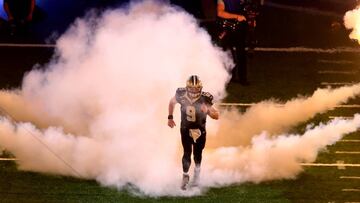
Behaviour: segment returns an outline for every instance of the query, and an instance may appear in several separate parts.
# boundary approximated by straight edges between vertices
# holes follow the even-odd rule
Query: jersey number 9
[[[195,122],[196,120],[196,110],[194,106],[187,106],[186,110],[187,120],[190,122]]]

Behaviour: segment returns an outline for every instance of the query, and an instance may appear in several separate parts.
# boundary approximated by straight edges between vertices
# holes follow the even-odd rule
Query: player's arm
[[[26,20],[29,21],[31,21],[32,20],[35,7],[35,0],[31,0],[30,4],[29,13]]]
[[[8,16],[8,20],[11,21],[14,19],[9,7],[9,6],[7,1],[4,1],[3,7],[6,12],[6,13]]]
[[[208,107],[208,112],[207,114],[213,119],[218,120],[219,118],[219,111],[215,108],[213,106],[209,106],[211,107]]]
[[[172,97],[169,103],[168,110],[168,126],[172,128],[175,126],[176,126],[176,125],[173,119],[173,114],[175,106],[177,102],[175,95],[173,98]]]
[[[219,111],[210,104],[205,104],[205,103],[201,105],[201,111],[205,113],[211,117],[213,119],[218,120],[219,118]]]
[[[222,0],[218,0],[217,7],[217,13],[218,17],[226,19],[236,19],[236,20],[241,22],[242,21],[246,21],[246,20],[245,16],[237,14],[231,13],[225,11],[225,5],[223,1]]]
[[[215,108],[213,106],[213,97],[210,93],[206,92],[203,92],[202,95],[205,99],[204,102],[201,107],[201,111],[202,111],[211,117],[211,118],[216,120],[219,119],[219,111]]]

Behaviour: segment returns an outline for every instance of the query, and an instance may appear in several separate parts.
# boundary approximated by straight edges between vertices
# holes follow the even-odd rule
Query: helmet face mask
[[[188,96],[192,99],[195,99],[200,97],[202,88],[196,87],[187,87],[187,92]]]
[[[202,88],[202,84],[198,76],[194,75],[191,75],[187,81],[186,88],[188,97],[191,99],[196,99],[200,97],[201,95]]]

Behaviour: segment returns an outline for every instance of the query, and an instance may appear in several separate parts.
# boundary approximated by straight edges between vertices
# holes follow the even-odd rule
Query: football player
[[[207,115],[216,120],[219,118],[219,112],[213,106],[213,97],[210,93],[202,91],[202,83],[197,75],[191,75],[187,81],[185,88],[178,88],[174,97],[170,101],[168,111],[169,112],[168,119],[168,126],[172,128],[176,125],[173,119],[173,114],[176,103],[180,103],[181,117],[180,131],[183,150],[182,164],[183,168],[183,178],[181,186],[181,189],[186,190],[189,183],[189,170],[191,162],[191,154],[193,154],[195,164],[193,180],[192,181],[192,186],[197,186],[199,180],[202,155],[202,151],[204,148],[206,140],[206,131],[205,127]]]

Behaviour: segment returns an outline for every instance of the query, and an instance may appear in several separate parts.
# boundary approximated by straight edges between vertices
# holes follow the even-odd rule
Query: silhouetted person
[[[247,63],[246,42],[247,37],[248,25],[244,7],[244,1],[240,0],[218,0],[217,7],[217,12],[218,22],[220,25],[220,31],[218,36],[220,45],[225,49],[230,49],[232,53],[235,64],[232,74],[232,80],[244,85],[248,85],[247,76]]]
[[[29,25],[32,21],[33,19],[33,15],[35,8],[35,0],[4,0],[3,6],[6,13],[8,17],[8,21],[10,26],[10,34],[13,35],[19,35],[17,34],[25,35],[27,34]]]

